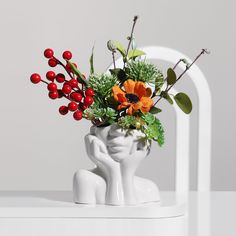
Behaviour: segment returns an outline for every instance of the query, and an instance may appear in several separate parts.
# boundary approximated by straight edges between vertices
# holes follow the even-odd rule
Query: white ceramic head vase
[[[111,125],[111,126],[97,128],[99,127],[92,126],[89,134],[85,136],[85,141],[87,153],[91,161],[95,163],[96,167],[91,170],[79,170],[75,173],[73,183],[74,199],[75,203],[90,204],[127,205],[133,205],[159,201],[159,191],[156,185],[150,180],[135,176],[135,173],[140,163],[149,154],[151,143],[144,143],[141,139],[143,136],[143,132],[136,130],[130,130],[130,132],[123,130],[116,125]]]

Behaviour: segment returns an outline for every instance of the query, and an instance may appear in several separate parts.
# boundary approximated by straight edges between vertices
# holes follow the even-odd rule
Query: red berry
[[[78,81],[76,79],[72,79],[69,81],[69,85],[73,88],[76,88],[78,85]]]
[[[66,70],[69,72],[73,72],[73,69],[72,69],[70,64],[68,62],[66,65]],[[77,65],[75,63],[71,63],[76,67],[77,69]]]
[[[51,81],[54,81],[55,76],[56,76],[55,72],[51,71],[48,71],[46,74],[46,78]]]
[[[80,103],[80,109],[83,111],[87,109],[89,107],[85,105],[86,104]]]
[[[41,80],[41,78],[39,74],[35,73],[31,75],[30,79],[32,83],[36,84],[40,82]]]
[[[74,96],[76,93],[77,92],[73,92],[70,94],[70,98],[73,100],[74,100]]]
[[[69,51],[64,51],[63,55],[62,55],[65,60],[70,60],[72,57],[72,53]]]
[[[78,107],[77,103],[72,101],[72,103],[71,101],[68,105],[68,108],[70,111],[74,111],[78,109]]]
[[[83,97],[80,93],[76,93],[74,96],[75,101],[77,102],[81,102],[81,101]]]
[[[69,63],[67,63],[66,66],[66,70],[70,72],[71,72],[71,67]]]
[[[58,92],[56,91],[52,91],[54,92],[49,92],[48,96],[52,99],[57,99],[58,97]]]
[[[62,88],[62,92],[66,94],[69,94],[70,93],[72,89],[70,85],[66,84],[64,84]]]
[[[49,83],[47,87],[50,92],[58,91],[57,90],[57,85],[56,84],[52,82],[53,83]]]
[[[48,64],[49,66],[54,67],[58,64],[56,59],[52,58],[48,60]]]
[[[49,48],[47,48],[46,50],[45,48],[44,55],[46,58],[52,58],[54,54],[53,50]]]
[[[81,94],[79,93],[73,92],[73,94],[72,92],[70,96],[71,98],[71,99],[75,100],[77,102],[81,102],[82,98],[83,98]]]
[[[79,110],[73,113],[73,115],[74,119],[77,120],[81,120],[83,116],[83,113]]]
[[[60,88],[58,91],[57,89],[58,94],[58,98],[62,98],[64,95],[64,94]]]
[[[94,90],[92,88],[88,88],[85,92],[86,97],[87,96],[92,96],[90,97],[94,96]]]
[[[87,96],[84,98],[84,102],[85,106],[90,106],[93,102],[93,98],[91,96]]]
[[[62,115],[66,115],[68,112],[68,107],[66,106],[61,106],[59,109],[59,113]]]
[[[63,83],[65,80],[65,75],[61,73],[60,73],[56,75],[56,81],[59,83]]]

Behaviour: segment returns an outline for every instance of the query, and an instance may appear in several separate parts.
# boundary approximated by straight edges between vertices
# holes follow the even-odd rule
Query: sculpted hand
[[[119,164],[112,159],[109,154],[105,145],[100,139],[93,135],[88,134],[85,137],[86,150],[88,155],[93,162],[99,167],[106,171],[115,171],[119,166],[118,167]]]
[[[140,163],[147,155],[149,151],[150,147],[150,145],[144,145],[144,143],[139,139],[142,137],[142,133],[136,130],[132,131],[132,135],[128,135],[128,136],[125,135],[125,131],[120,130],[122,129],[116,129],[114,128],[109,131],[107,146],[108,146],[108,151],[112,159],[113,159],[121,164],[121,168],[130,169],[128,170],[134,172],[137,168]]]
[[[86,148],[88,155],[93,162],[102,170],[101,174],[104,179],[105,177],[106,183],[106,196],[105,196],[107,205],[108,204],[115,205],[119,205],[123,204],[123,193],[121,176],[120,171],[120,167],[119,163],[113,160],[108,153],[106,145],[99,138],[94,135],[87,135],[85,138]]]
[[[147,155],[149,151],[150,145],[144,145],[140,140],[142,133],[136,130],[132,130],[132,135],[126,135],[124,131],[114,126],[110,129],[107,140],[108,151],[112,159],[120,163],[120,169],[124,196],[124,200],[125,204],[136,204],[138,200],[135,189],[134,184],[134,178],[135,172],[140,163]]]

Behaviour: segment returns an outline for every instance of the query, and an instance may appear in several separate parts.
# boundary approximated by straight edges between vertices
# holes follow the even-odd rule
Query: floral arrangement
[[[134,38],[134,30],[138,17],[134,16],[131,33],[128,39],[128,45],[126,49],[120,42],[108,40],[107,45],[108,49],[111,53],[113,62],[113,69],[110,69],[110,73],[97,74],[94,69],[93,50],[90,59],[90,74],[87,80],[84,74],[81,73],[76,64],[71,61],[73,54],[69,51],[65,51],[62,56],[66,63],[64,63],[54,56],[54,51],[48,48],[44,51],[44,55],[48,60],[48,65],[51,67],[62,66],[67,74],[61,73],[56,74],[54,71],[47,71],[46,76],[47,80],[43,80],[38,73],[32,74],[30,78],[32,83],[37,84],[41,82],[47,85],[48,95],[51,99],[56,99],[65,98],[69,101],[68,105],[62,105],[59,109],[60,115],[65,115],[69,112],[73,112],[74,119],[78,121],[83,118],[91,121],[93,125],[100,127],[110,125],[115,123],[122,128],[127,130],[136,129],[142,131],[145,135],[145,140],[154,140],[161,146],[164,142],[164,131],[160,121],[156,116],[162,110],[158,107],[160,99],[165,99],[172,105],[174,101],[184,113],[189,114],[192,109],[192,104],[190,99],[187,94],[181,92],[177,94],[173,95],[169,93],[170,89],[176,84],[191,67],[202,54],[208,53],[206,49],[202,49],[199,55],[195,58],[191,64],[184,59],[180,59],[172,68],[168,68],[166,75],[153,64],[144,59],[146,53],[136,48]],[[116,68],[115,54],[120,54],[123,59],[123,68]],[[176,74],[175,70],[179,63],[185,63],[186,69],[179,75]]]

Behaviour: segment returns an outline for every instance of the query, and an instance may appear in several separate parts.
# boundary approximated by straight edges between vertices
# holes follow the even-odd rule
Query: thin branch
[[[129,42],[127,48],[125,58],[126,59],[124,63],[124,68],[125,66],[125,65],[127,58],[128,54],[131,44],[133,37],[134,29],[138,18],[137,14],[136,16],[134,16],[132,28],[130,36],[128,38]]]
[[[178,65],[182,62],[182,59],[178,59],[180,60],[174,65],[175,66],[171,69],[175,70]]]
[[[41,79],[41,83],[42,82],[48,85],[49,83],[46,81]]]
[[[115,58],[115,54],[114,56],[115,52],[116,51],[112,51],[112,57],[113,61],[114,69],[116,69]]]
[[[182,77],[192,66],[202,55],[206,53],[207,54],[211,53],[206,49],[202,49],[201,51],[196,57],[190,65],[186,66],[186,68],[179,76],[176,80],[175,83],[170,86],[171,87],[166,88],[165,92],[168,92]],[[154,103],[154,107],[163,97],[164,96],[160,96],[158,100]],[[178,61],[176,65],[177,66],[180,62]]]

